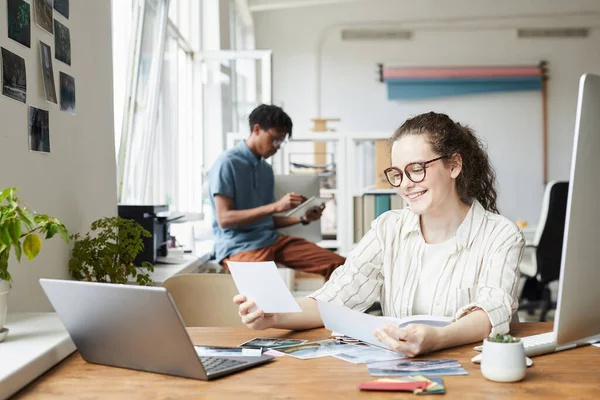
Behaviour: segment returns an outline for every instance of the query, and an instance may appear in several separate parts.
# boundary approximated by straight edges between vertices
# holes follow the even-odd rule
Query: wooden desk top
[[[371,378],[365,364],[353,364],[331,357],[308,360],[301,360],[286,356],[277,358],[274,362],[209,382],[89,364],[76,352],[18,393],[17,398],[117,398],[132,397],[146,399],[189,397],[215,399],[229,398],[244,399],[344,399],[356,397],[398,399],[416,399],[415,395],[409,393],[389,392],[360,392],[357,388],[358,384]],[[528,399],[536,398],[553,399],[600,399],[600,348],[588,346],[533,358],[535,364],[528,370],[526,379],[517,383],[497,383],[486,380],[481,374],[479,366],[469,361],[476,353],[470,345],[434,353],[431,358],[456,358],[468,372],[468,376],[447,376],[443,378],[447,390],[444,399]],[[329,338],[330,332],[324,329],[299,332],[292,332],[280,330],[251,331],[243,327],[230,328],[189,328],[194,344],[235,346],[256,336],[302,338],[311,341]],[[552,323],[522,323],[514,325],[513,335],[523,336],[552,331]]]

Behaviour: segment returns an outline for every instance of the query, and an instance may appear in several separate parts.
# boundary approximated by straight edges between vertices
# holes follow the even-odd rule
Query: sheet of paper
[[[228,261],[227,263],[239,293],[246,295],[246,297],[253,300],[257,306],[253,311],[259,308],[266,313],[283,313],[302,312],[282,278],[274,262],[238,262]]]
[[[394,321],[381,317],[371,315],[356,311],[331,303],[317,300],[318,307],[325,327],[330,330],[335,331],[359,340],[382,347],[387,347],[373,336],[373,333],[376,329],[381,328],[388,324],[394,324]]]

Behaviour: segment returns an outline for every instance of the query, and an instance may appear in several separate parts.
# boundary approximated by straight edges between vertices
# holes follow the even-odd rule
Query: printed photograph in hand
[[[58,104],[57,98],[54,77],[52,61],[51,50],[50,46],[40,41],[40,58],[45,91],[46,100],[53,103]]]
[[[54,0],[54,9],[59,13],[65,17],[67,20],[69,17],[69,0]]]
[[[318,341],[295,346],[285,347],[275,349],[278,351],[297,358],[304,359],[308,359],[322,357],[341,353],[345,352],[350,345],[333,339]]]
[[[47,31],[48,33],[53,34],[53,5],[52,0],[34,0],[34,10],[36,23],[43,29]]]
[[[30,47],[31,43],[30,9],[30,5],[22,0],[8,0],[7,5],[8,33],[8,37],[18,42],[27,47]]]
[[[70,33],[69,28],[62,24],[56,20],[54,20],[55,32],[55,58],[63,62],[68,65],[71,65],[71,50]]]
[[[27,88],[25,63],[24,59],[9,51],[4,48],[1,48],[2,56],[3,85],[2,90],[3,95],[24,103],[26,102],[26,92]]]
[[[74,78],[65,73],[60,72],[59,77],[60,103],[60,110],[75,115],[76,111],[76,96]]]
[[[29,149],[32,151],[50,153],[49,125],[49,111],[40,109],[30,106],[29,109]]]

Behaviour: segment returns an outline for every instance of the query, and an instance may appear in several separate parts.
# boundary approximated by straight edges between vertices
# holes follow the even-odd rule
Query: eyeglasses
[[[272,143],[274,147],[281,147],[287,143],[287,135],[282,139],[277,136],[272,134],[265,130],[264,132],[268,134],[271,138]]]
[[[420,183],[425,179],[426,175],[426,171],[427,165],[438,160],[449,157],[447,156],[442,156],[429,160],[429,161],[409,163],[404,169],[404,173],[412,182],[416,183]],[[400,168],[396,167],[391,167],[384,170],[384,174],[390,184],[394,187],[398,187],[401,185],[403,178],[403,172]]]

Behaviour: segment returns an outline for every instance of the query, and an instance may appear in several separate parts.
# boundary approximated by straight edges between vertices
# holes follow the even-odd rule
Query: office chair
[[[531,314],[537,308],[541,309],[540,321],[545,321],[548,311],[556,308],[556,304],[552,302],[549,284],[559,279],[561,262],[568,192],[569,183],[565,181],[551,181],[546,186],[543,199],[542,209],[533,244],[525,246],[534,248],[534,253],[530,259],[523,259],[520,265],[520,273],[527,278],[519,300],[520,308]]]
[[[163,285],[170,293],[187,327],[220,327],[243,326],[238,313],[238,308],[232,301],[233,297],[239,293],[230,274],[199,273],[197,274],[184,274],[172,276],[165,281]]]

